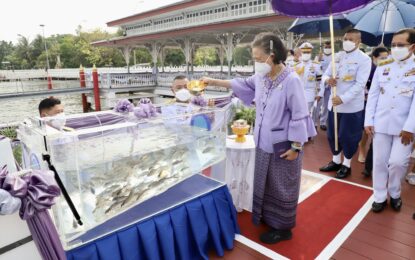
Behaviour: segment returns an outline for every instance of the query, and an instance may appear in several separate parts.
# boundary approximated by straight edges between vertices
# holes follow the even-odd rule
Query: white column
[[[127,66],[127,72],[130,73],[130,68],[129,66],[130,60],[131,48],[132,50],[131,46],[123,46],[121,50],[123,56]]]
[[[178,45],[179,43],[179,45],[183,52],[185,57],[186,65],[186,72],[188,76],[191,68],[189,67],[193,62],[192,63],[193,59],[192,54],[194,46],[195,39],[188,37],[190,36],[186,36],[184,37],[186,38],[182,39],[175,40]]]
[[[231,68],[233,57],[233,53],[234,49],[244,36],[242,33],[238,33],[228,32],[228,33],[217,35],[216,38],[220,43],[222,48],[223,48],[227,58],[228,66],[228,78],[232,77],[231,76]]]
[[[159,53],[163,46],[163,44],[159,42],[153,42],[149,44],[145,44],[146,48],[148,48],[152,57],[153,67],[153,74],[157,74],[158,69],[157,68],[157,62]]]

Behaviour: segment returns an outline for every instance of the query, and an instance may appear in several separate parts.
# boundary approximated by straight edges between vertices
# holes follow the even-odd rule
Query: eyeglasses
[[[397,43],[395,44],[391,44],[392,49],[393,48],[398,47],[400,48],[411,45],[412,44],[407,43],[409,44],[403,44]]]

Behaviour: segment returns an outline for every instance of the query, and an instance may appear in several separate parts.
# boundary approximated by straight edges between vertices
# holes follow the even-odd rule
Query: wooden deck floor
[[[403,205],[400,213],[396,213],[389,208],[379,214],[369,212],[363,220],[349,237],[332,257],[332,259],[341,260],[345,260],[374,259],[378,260],[409,259],[415,259],[415,220],[412,219],[412,215],[415,211],[415,187],[404,182],[402,194]],[[320,132],[313,144],[308,144],[305,149],[305,156],[303,164],[303,169],[314,172],[319,172],[319,168],[331,160],[331,155],[326,137],[325,132]],[[217,257],[213,252],[210,256],[210,259],[242,260],[261,259],[269,259],[241,243],[236,242],[234,250],[226,252],[224,258]],[[363,165],[354,158],[352,164],[352,175],[345,180],[368,186],[372,185],[371,178],[365,178],[361,173]],[[330,176],[332,174],[319,173]]]

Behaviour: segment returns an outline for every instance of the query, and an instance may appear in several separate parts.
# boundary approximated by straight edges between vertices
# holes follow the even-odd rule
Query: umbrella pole
[[[322,52],[322,36],[320,31],[319,33],[320,47],[320,52]]]
[[[331,54],[332,62],[332,67],[331,65],[332,71],[332,78],[336,78],[335,56],[334,41],[334,31],[333,20],[333,16],[331,13],[329,17],[330,29],[330,36],[331,44],[332,56]],[[335,144],[335,151],[338,151],[338,128],[337,111],[337,107],[333,105],[334,119],[334,124]],[[336,98],[336,86],[335,86],[333,87],[332,88],[332,96]]]
[[[384,13],[385,15],[383,30],[382,35],[381,42],[380,46],[384,46],[384,38],[386,26],[388,11],[389,6],[390,2],[390,0],[388,0],[386,4],[386,12]]]

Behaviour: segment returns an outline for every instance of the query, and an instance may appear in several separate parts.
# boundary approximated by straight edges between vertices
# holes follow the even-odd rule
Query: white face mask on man
[[[343,50],[347,52],[350,52],[356,48],[356,43],[352,41],[346,40],[344,41],[343,42]]]
[[[184,88],[183,88],[179,90],[175,93],[175,95],[176,99],[182,102],[186,102],[190,100],[191,98],[191,94],[188,89]]]
[[[325,55],[330,55],[332,52],[331,48],[324,48],[323,51]]]
[[[410,53],[409,47],[392,47],[391,52],[391,54],[394,60],[399,61],[401,61],[405,59],[410,56],[411,51]]]
[[[263,77],[267,75],[272,69],[271,64],[270,66],[267,62],[270,57],[269,55],[265,62],[255,62],[255,74],[256,74]]]
[[[301,57],[303,61],[307,61],[306,62],[310,60],[311,58],[311,53],[303,53]]]
[[[51,126],[59,130],[62,130],[66,123],[66,120],[65,113],[63,112],[60,113],[56,115],[52,116],[49,117],[48,121],[50,125]]]

